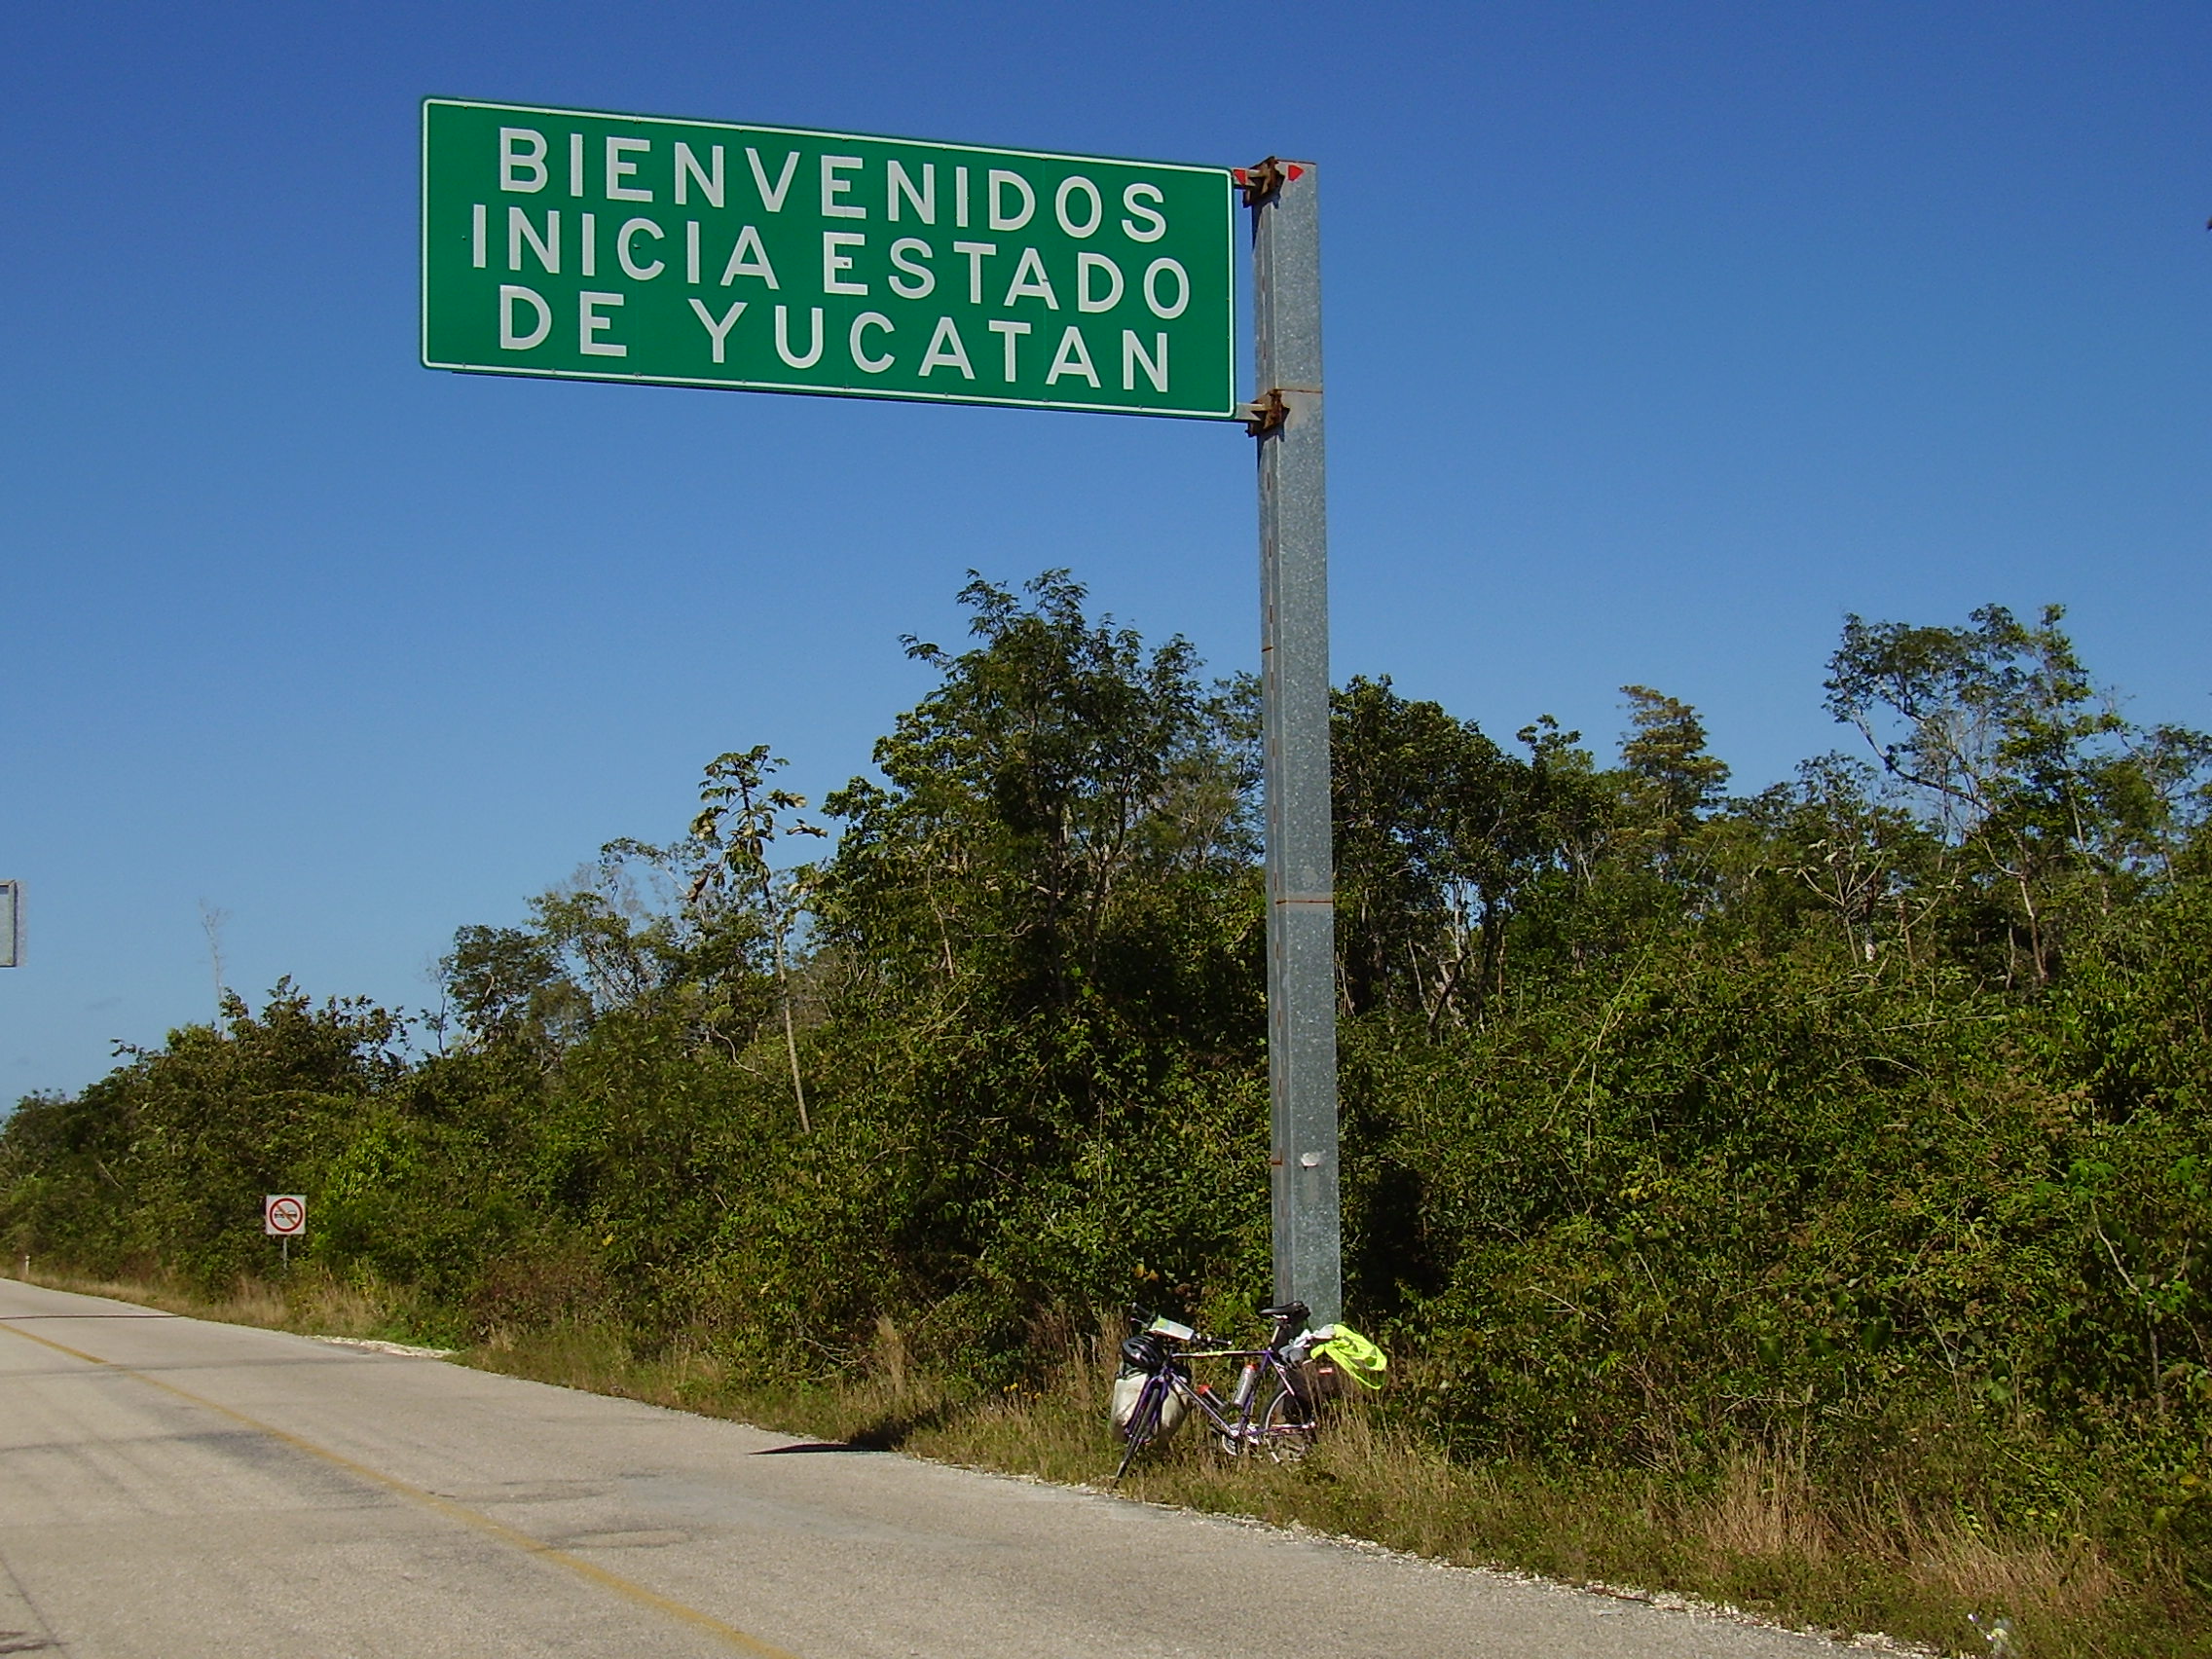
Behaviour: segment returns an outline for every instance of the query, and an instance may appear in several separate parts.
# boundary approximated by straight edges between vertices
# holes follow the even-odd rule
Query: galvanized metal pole
[[[1263,690],[1269,958],[1269,1051],[1272,1123],[1272,1186],[1275,1296],[1307,1304],[1316,1324],[1337,1320],[1342,1310],[1326,535],[1317,179],[1311,164],[1270,161],[1244,173],[1253,221],[1257,396],[1250,425],[1258,439],[1259,505],[1263,598]]]

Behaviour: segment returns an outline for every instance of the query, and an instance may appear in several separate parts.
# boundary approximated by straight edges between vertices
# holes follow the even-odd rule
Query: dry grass
[[[1754,1451],[1731,1456],[1713,1496],[1690,1509],[1682,1519],[1719,1553],[1763,1558],[1795,1558],[1810,1562],[1825,1562],[1837,1545],[1835,1531],[1800,1460]]]
[[[1677,1529],[1703,1541],[1716,1561],[1779,1566],[1799,1576],[1862,1573],[1871,1563],[1920,1601],[2011,1618],[2020,1631],[2045,1633],[2046,1644],[2061,1633],[2086,1631],[2131,1595],[2125,1576],[2086,1535],[2061,1539],[2028,1532],[1997,1533],[1977,1518],[1949,1513],[1876,1514],[1852,1494],[1824,1494],[1796,1456],[1752,1451],[1732,1457],[1709,1495],[1671,1506]]]
[[[2013,1615],[2024,1631],[2057,1633],[2094,1627],[2106,1610],[2126,1601],[2130,1587],[2116,1567],[2086,1539],[2055,1540],[2027,1537],[1996,1538],[1956,1523],[1924,1530],[1902,1543],[1900,1567],[1913,1582],[1937,1595],[1975,1607]]]
[[[1788,1451],[1743,1452],[1706,1483],[1626,1472],[1574,1472],[1456,1463],[1413,1428],[1388,1422],[1357,1401],[1339,1411],[1313,1456],[1296,1467],[1254,1466],[1225,1457],[1189,1429],[1132,1471],[1124,1495],[1354,1536],[1456,1565],[1505,1567],[1614,1589],[1628,1585],[1742,1607],[1793,1626],[1854,1632],[1879,1630],[1943,1656],[1991,1652],[1970,1616],[2011,1619],[2016,1659],[2212,1659],[2212,1635],[2198,1603],[2136,1583],[2088,1539],[2001,1533],[1951,1513],[1874,1513],[1859,1494],[1825,1493]],[[481,1368],[761,1424],[775,1429],[1068,1484],[1107,1487],[1117,1454],[1105,1421],[1112,1332],[1068,1340],[1066,1358],[1038,1383],[978,1398],[917,1367],[903,1334],[887,1318],[878,1322],[866,1374],[846,1382],[762,1383],[736,1379],[704,1341],[641,1355],[616,1332],[599,1325],[504,1332],[461,1356]],[[280,1290],[250,1284],[212,1304],[163,1283],[111,1283],[43,1277],[38,1281],[240,1322],[338,1335],[390,1335],[405,1309],[377,1292],[301,1277]]]
[[[341,1280],[313,1268],[302,1267],[280,1283],[242,1277],[224,1295],[209,1296],[164,1272],[112,1280],[36,1267],[26,1281],[45,1287],[121,1300],[203,1319],[309,1334],[405,1340],[415,1334],[407,1319],[408,1300],[374,1284]]]

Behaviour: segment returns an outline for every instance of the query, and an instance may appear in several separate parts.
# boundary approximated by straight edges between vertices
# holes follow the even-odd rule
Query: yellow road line
[[[0,1325],[17,1336],[84,1362],[118,1372],[221,1416],[389,1491],[438,1514],[461,1523],[530,1555],[565,1568],[587,1581],[712,1636],[760,1659],[796,1659],[792,1653],[693,1607],[661,1595],[472,1509],[156,1377],[21,1329],[2,1319]]]

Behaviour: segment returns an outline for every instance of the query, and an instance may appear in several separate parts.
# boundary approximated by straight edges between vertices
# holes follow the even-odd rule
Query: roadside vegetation
[[[2078,659],[2055,608],[2028,622],[1993,607],[1953,627],[1848,621],[1826,682],[1846,746],[1761,793],[1736,796],[1690,706],[1634,685],[1612,760],[1542,718],[1506,742],[1378,680],[1338,693],[1336,769],[1348,1315],[1391,1349],[1394,1381],[1299,1469],[1235,1469],[1188,1445],[1131,1484],[1139,1494],[1301,1522],[1439,1556],[1700,1594],[1792,1619],[1988,1652],[1969,1615],[2011,1620],[2015,1654],[2212,1654],[2212,1305],[2202,1243],[2212,1220],[2212,738],[2131,721]],[[1133,1302],[1238,1332],[1268,1289],[1263,959],[1252,691],[1087,611],[1081,587],[1051,572],[1018,591],[975,581],[966,649],[907,642],[940,680],[818,815],[779,787],[769,748],[732,751],[705,768],[698,819],[669,842],[618,841],[512,926],[463,927],[444,959],[444,1006],[416,1016],[281,986],[141,1051],[77,1094],[24,1099],[0,1132],[0,1240],[40,1278],[113,1281],[232,1316],[457,1347],[492,1367],[1059,1480],[1107,1472],[1104,1320]],[[312,1235],[284,1284],[253,1221],[264,1191],[307,1193]]]

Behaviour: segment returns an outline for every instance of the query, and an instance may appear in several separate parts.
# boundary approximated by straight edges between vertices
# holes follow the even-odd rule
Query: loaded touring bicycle
[[[1278,1462],[1299,1460],[1312,1447],[1319,1428],[1319,1405],[1347,1376],[1365,1386],[1377,1387],[1387,1362],[1372,1343],[1342,1324],[1309,1329],[1309,1309],[1292,1301],[1258,1310],[1272,1325],[1268,1342],[1258,1348],[1235,1348],[1192,1327],[1163,1317],[1136,1315],[1136,1329],[1121,1344],[1121,1365],[1113,1394],[1112,1422],[1125,1446],[1116,1478],[1123,1476],[1146,1447],[1169,1435],[1194,1415],[1222,1451],[1232,1456],[1260,1456]],[[1238,1361],[1235,1384],[1226,1394],[1193,1376],[1193,1361]]]

